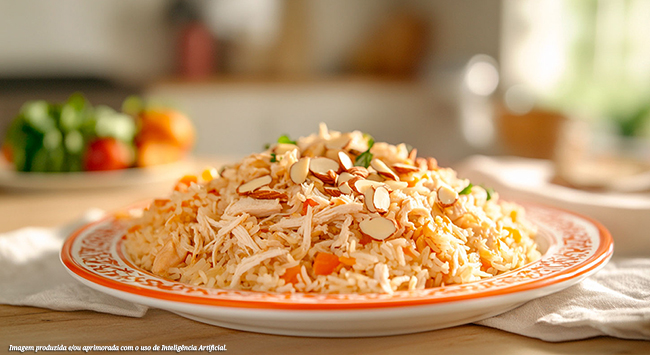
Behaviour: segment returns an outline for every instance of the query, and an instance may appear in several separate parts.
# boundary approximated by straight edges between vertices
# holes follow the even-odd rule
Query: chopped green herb
[[[368,151],[373,146],[375,142],[373,137],[370,135],[366,133],[363,133],[363,137],[367,140],[368,147]]]
[[[359,155],[355,160],[354,166],[362,166],[366,168],[370,167],[370,162],[372,161],[373,155],[374,154],[370,153],[370,149],[368,149],[368,150]]]
[[[265,149],[263,150],[268,150],[270,147],[270,143],[265,143],[267,144],[264,144],[263,148]]]
[[[470,194],[472,189],[473,185],[472,183],[469,183],[464,189],[459,192],[459,195],[465,195]]]
[[[485,189],[487,194],[487,198],[486,201],[489,201],[491,199],[495,192],[495,190],[491,188],[485,188],[484,186],[484,190]]]
[[[289,144],[293,144],[295,145],[297,144],[296,141],[291,140],[288,135],[284,134],[278,138],[277,143]]]
[[[362,167],[368,168],[373,158],[373,154],[369,152],[374,144],[374,138],[368,134],[364,133],[363,137],[367,139],[368,149],[357,157],[354,164],[356,166],[364,166]]]
[[[271,153],[271,157],[270,162],[278,162],[277,157],[275,153]]]

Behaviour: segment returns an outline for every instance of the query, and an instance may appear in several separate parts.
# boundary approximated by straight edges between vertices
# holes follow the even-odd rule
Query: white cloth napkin
[[[141,318],[147,312],[147,307],[124,301],[114,297],[94,290],[78,282],[67,273],[59,258],[59,253],[66,237],[79,226],[99,218],[104,214],[101,210],[90,210],[79,220],[68,226],[50,229],[27,227],[8,233],[0,234],[0,286],[0,304],[32,306],[64,311],[87,310]]]
[[[503,197],[510,200],[534,202],[554,206],[588,215],[602,223],[610,230],[615,242],[615,257],[600,272],[565,290],[527,303],[509,312],[477,323],[483,325],[549,341],[569,341],[604,335],[630,339],[641,339],[650,340],[650,231],[650,197],[646,194],[622,194],[582,191],[552,184],[553,165],[550,161],[509,157],[474,156],[456,166],[460,178],[469,178],[474,184],[482,184],[494,188]]]
[[[582,339],[605,335],[628,339],[639,339],[650,340],[650,259],[634,258],[632,259],[613,259],[602,270],[576,285],[557,293],[531,301],[513,310],[477,323],[478,324],[548,341],[556,342]]]

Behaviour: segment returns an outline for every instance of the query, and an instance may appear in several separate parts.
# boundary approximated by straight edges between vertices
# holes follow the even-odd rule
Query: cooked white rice
[[[535,227],[527,221],[522,207],[499,200],[498,195],[478,186],[468,187],[470,181],[457,178],[455,170],[438,167],[434,159],[419,158],[403,144],[375,143],[370,150],[374,158],[384,163],[390,169],[379,174],[372,166],[367,169],[369,180],[379,180],[389,192],[390,202],[385,211],[365,200],[371,195],[355,192],[338,194],[338,183],[349,177],[340,163],[334,182],[323,176],[319,179],[311,171],[304,182],[291,180],[290,169],[301,157],[329,157],[338,162],[337,152],[343,151],[354,161],[368,146],[368,137],[357,131],[349,133],[333,132],[322,125],[319,133],[298,140],[297,145],[279,144],[260,154],[254,154],[223,170],[219,176],[206,172],[194,182],[190,177],[182,179],[168,199],[156,200],[134,220],[126,239],[126,250],[136,265],[168,279],[206,287],[282,292],[345,293],[388,293],[470,282],[494,276],[522,266],[541,257],[534,241]],[[271,182],[250,192],[237,190],[241,185],[264,176],[271,176]],[[373,219],[390,221],[388,228],[360,229],[360,223]],[[375,229],[391,232],[391,223],[396,231],[383,241]]]

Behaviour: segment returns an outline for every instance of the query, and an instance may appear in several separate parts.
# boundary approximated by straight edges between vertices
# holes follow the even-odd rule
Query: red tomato
[[[13,156],[10,144],[5,142],[2,147],[2,153],[7,162],[13,162]]]
[[[132,153],[128,146],[124,143],[113,138],[103,138],[94,141],[90,144],[85,153],[84,160],[84,164],[85,170],[89,171],[112,170],[128,168],[132,163],[133,160]]]

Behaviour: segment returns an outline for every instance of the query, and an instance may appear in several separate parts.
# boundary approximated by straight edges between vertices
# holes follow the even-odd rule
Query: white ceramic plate
[[[9,163],[0,158],[0,187],[12,189],[43,190],[60,190],[91,189],[134,186],[153,183],[172,181],[178,178],[192,167],[191,161],[187,160],[162,165],[143,168],[133,168],[109,171],[79,172],[46,173],[32,172],[23,172],[15,171]]]
[[[541,259],[517,270],[481,281],[422,290],[397,292],[391,295],[381,294],[326,295],[310,294],[291,294],[214,289],[189,285],[163,279],[134,266],[125,255],[122,247],[126,228],[124,221],[114,215],[81,228],[66,241],[61,253],[61,259],[71,275],[92,288],[125,300],[171,311],[191,319],[228,328],[274,334],[327,337],[378,336],[411,333],[448,327],[473,322],[508,311],[527,301],[559,291],[579,282],[604,266],[613,253],[613,243],[610,235],[602,225],[585,217],[557,209],[533,205],[526,205],[528,216],[539,228],[538,243],[543,254]]]

